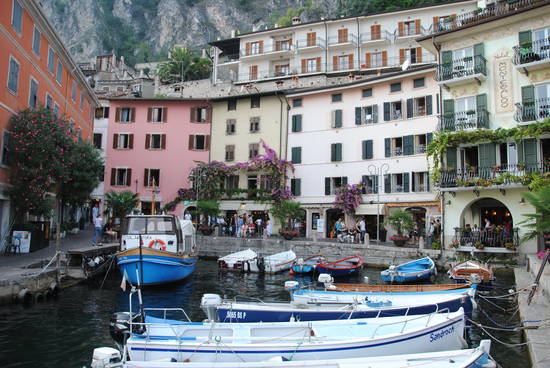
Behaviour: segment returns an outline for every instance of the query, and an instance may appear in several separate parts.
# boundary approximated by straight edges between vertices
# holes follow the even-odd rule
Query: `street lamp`
[[[380,231],[380,199],[379,201],[380,193],[380,187],[378,184],[382,182],[382,181],[378,179],[380,175],[386,175],[389,170],[389,164],[385,163],[379,166],[372,164],[368,165],[368,171],[371,176],[376,176],[376,181],[375,185],[378,185],[377,192],[377,246],[379,245],[380,239],[380,234],[379,229]]]

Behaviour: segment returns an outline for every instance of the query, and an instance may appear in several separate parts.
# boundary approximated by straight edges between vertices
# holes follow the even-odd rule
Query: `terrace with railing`
[[[546,67],[550,64],[550,40],[546,38],[538,40],[525,42],[513,47],[514,53],[513,62],[517,68],[521,71],[537,70]]]
[[[316,48],[319,48],[324,49],[326,46],[326,42],[324,38],[318,37],[314,37],[316,38],[299,39],[296,43],[296,48],[298,51],[304,49],[308,49],[308,50]]]
[[[471,110],[452,113],[445,113],[439,116],[439,122],[438,129],[441,130],[452,131],[474,129],[489,129],[489,112],[485,109],[478,109],[476,110]]]
[[[530,122],[550,118],[550,98],[543,98],[541,99],[537,99],[532,102],[516,103],[516,111],[514,117],[517,123]]]
[[[256,56],[260,56],[270,54],[278,54],[276,55],[284,54],[288,54],[294,52],[294,45],[290,43],[286,43],[274,44],[270,45],[256,44],[240,50],[240,54],[241,58],[246,58],[244,57],[250,58]]]
[[[390,33],[386,30],[381,30],[378,32],[369,32],[361,33],[360,36],[360,43],[363,44],[370,44],[390,42],[394,39],[394,35]]]
[[[357,44],[357,35],[350,33],[345,36],[332,36],[328,37],[328,46],[330,47],[343,46],[356,46]]]
[[[458,246],[469,247],[474,247],[480,249],[487,247],[499,247],[503,248],[514,249],[519,246],[518,228],[512,228],[508,230],[503,226],[493,226],[490,229],[474,230],[470,228],[469,229],[461,228],[455,228],[455,234],[452,242]]]
[[[438,66],[436,76],[436,80],[440,84],[445,84],[449,85],[461,82],[467,82],[473,79],[477,79],[479,81],[485,80],[487,75],[486,59],[480,55],[474,55],[476,56],[462,58],[453,60],[450,62],[445,62]]]

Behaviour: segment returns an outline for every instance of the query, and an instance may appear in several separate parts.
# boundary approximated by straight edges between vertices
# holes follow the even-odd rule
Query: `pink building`
[[[139,193],[142,212],[146,214],[151,212],[153,182],[157,190],[156,201],[157,210],[177,196],[178,188],[189,188],[188,175],[196,161],[209,161],[211,109],[208,103],[203,100],[175,99],[151,99],[123,98],[125,99],[110,99],[110,113],[108,130],[105,192],[130,190]],[[181,205],[174,212],[181,215]]]

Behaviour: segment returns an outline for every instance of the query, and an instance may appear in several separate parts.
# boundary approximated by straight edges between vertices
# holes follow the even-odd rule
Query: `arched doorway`
[[[516,243],[517,235],[514,226],[512,214],[505,204],[493,198],[480,198],[467,205],[462,212],[460,220],[461,228],[456,230],[461,245],[467,245],[479,247],[502,247]]]
[[[413,220],[416,225],[418,229],[418,235],[421,236],[425,234],[426,224],[426,209],[422,207],[410,207],[405,209],[406,211],[411,213],[413,217]]]
[[[326,214],[325,219],[326,217],[325,226],[325,235],[327,238],[334,237],[336,236],[334,232],[335,224],[340,218],[344,219],[344,215],[342,210],[336,209],[327,209]]]
[[[194,224],[197,224],[199,219],[199,214],[198,214],[196,206],[191,205],[184,208],[182,216],[185,220],[185,214],[189,214],[191,215],[191,219]]]

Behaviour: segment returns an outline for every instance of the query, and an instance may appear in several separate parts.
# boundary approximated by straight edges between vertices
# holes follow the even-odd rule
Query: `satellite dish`
[[[411,62],[409,58],[407,58],[401,66],[402,71],[404,71],[408,69],[410,65]]]

